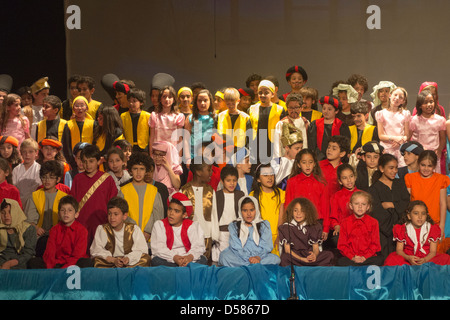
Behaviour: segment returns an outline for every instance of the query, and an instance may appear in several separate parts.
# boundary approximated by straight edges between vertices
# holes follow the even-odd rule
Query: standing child
[[[49,95],[50,87],[48,81],[48,77],[42,77],[36,81],[31,85],[32,103],[30,113],[30,117],[32,117],[32,121],[30,124],[30,129],[31,137],[36,140],[37,137],[34,136],[36,126],[39,121],[43,120],[43,114],[42,110],[43,106],[43,99]],[[23,113],[28,113],[27,111]]]
[[[350,126],[349,128],[351,136],[351,146],[350,144],[351,153],[357,154],[359,149],[365,144],[370,141],[379,141],[378,132],[376,127],[367,123],[367,119],[369,114],[368,104],[364,102],[358,101],[351,105],[351,112],[353,119],[354,125]]]
[[[7,181],[7,179],[11,172],[11,168],[6,160],[0,157],[0,201],[6,198],[11,199],[12,199],[18,202],[21,208],[22,208],[22,204],[20,196],[20,193],[17,187],[11,184]]]
[[[115,147],[111,147],[108,151],[106,156],[106,160],[107,166],[109,170],[108,173],[112,176],[116,183],[118,189],[130,180],[131,176],[126,168],[125,161],[125,156],[123,152],[120,148]]]
[[[358,101],[359,94],[350,84],[344,83],[338,83],[332,90],[332,95],[337,98],[338,98],[343,108],[337,113],[336,117],[349,126],[354,125],[353,117],[352,117],[350,109],[352,104]]]
[[[317,212],[316,208],[312,202],[305,198],[300,197],[293,200],[288,206],[286,210],[286,222],[279,227],[279,238],[282,249],[280,266],[288,266],[292,264],[300,266],[330,266],[334,257],[331,251],[321,251],[322,239],[322,227],[318,220]]]
[[[439,265],[446,265],[450,264],[450,255],[437,252],[438,243],[441,239],[441,231],[438,224],[434,224],[434,222],[428,213],[427,205],[422,201],[416,200],[410,203],[400,223],[395,225],[393,232],[396,243],[396,251],[391,253],[385,261],[384,266],[413,265],[421,265],[425,263],[432,262]]]
[[[318,218],[323,227],[322,232],[322,240],[325,241],[327,239],[330,227],[329,223],[330,200],[328,194],[328,189],[319,164],[315,155],[310,149],[302,149],[297,155],[295,159],[292,172],[287,182],[286,190],[285,209],[293,199],[300,197],[304,197],[313,202],[318,212]]]
[[[377,220],[370,216],[372,205],[370,194],[364,191],[357,191],[350,197],[349,207],[352,212],[352,214],[343,220],[341,225],[339,239],[337,247],[342,256],[337,261],[337,265],[341,266],[382,265],[384,260],[382,256],[378,254],[381,249],[379,237],[379,228]]]
[[[191,262],[203,264],[207,264],[207,258],[203,255],[205,252],[205,248],[203,230],[198,222],[189,219],[193,211],[192,203],[186,195],[180,192],[175,192],[168,198],[168,210],[167,217],[156,222],[152,231],[151,243],[152,261],[152,266],[157,266],[162,265],[175,267],[179,266],[181,267],[186,266]]]
[[[122,121],[117,111],[114,107],[106,106],[101,106],[97,111],[97,125],[94,129],[92,145],[93,144],[97,145],[100,151],[103,158],[105,158],[108,151],[116,140],[125,139],[123,135]],[[106,170],[102,162],[101,168],[104,172]]]
[[[446,128],[445,124],[446,122],[445,118],[435,113],[436,103],[431,92],[432,91],[424,90],[418,94],[416,105],[417,112],[418,113],[411,118],[410,127],[410,136],[412,141],[417,141],[422,144],[425,150],[432,150],[438,155],[438,159],[435,172],[441,173],[441,164],[440,166],[441,155],[446,143]]]
[[[21,113],[20,97],[15,94],[8,94],[4,100],[1,110],[0,117],[0,135],[7,136],[12,136],[18,140],[19,147],[23,140],[30,138],[30,128],[29,119]]]
[[[317,90],[313,88],[309,87],[302,87],[299,92],[302,97],[302,108],[300,113],[300,117],[305,118],[309,122],[322,118],[322,112],[314,109],[319,99]]]
[[[357,175],[356,186],[359,190],[367,191],[373,182],[373,174],[377,171],[378,167],[378,162],[380,157],[383,153],[384,148],[381,144],[375,141],[370,141],[363,145],[360,153],[362,158],[358,162],[356,168]]]
[[[143,267],[150,266],[151,259],[148,253],[148,247],[144,236],[140,228],[135,224],[126,222],[128,215],[128,204],[125,199],[118,197],[113,197],[108,201],[107,206],[108,213],[107,216],[108,223],[100,225],[96,228],[95,237],[90,248],[91,257],[94,259],[94,267],[99,268],[124,268],[140,266]]]
[[[246,196],[241,198],[238,204],[239,212],[239,219],[230,223],[228,227],[230,232],[229,245],[225,250],[221,252],[219,260],[219,266],[228,266],[232,267],[245,266],[258,263],[263,264],[274,264],[278,265],[280,262],[280,258],[271,252],[273,248],[273,242],[270,224],[267,220],[262,220],[257,199],[251,196]]]
[[[419,170],[418,159],[419,155],[424,149],[420,143],[416,141],[409,141],[403,144],[402,144],[400,148],[400,152],[403,157],[405,163],[405,167],[398,167],[398,177],[403,181],[406,174],[416,172]]]
[[[376,115],[375,115],[379,110],[385,109],[389,107],[390,100],[389,99],[391,91],[395,89],[396,85],[389,81],[380,81],[377,85],[373,87],[373,92],[370,94],[373,100],[373,107],[369,114],[368,123],[374,126],[377,126]]]
[[[185,118],[191,114],[192,112],[192,107],[193,93],[190,87],[183,87],[178,90],[177,95],[178,103],[179,107],[179,111],[184,114]]]
[[[391,91],[389,101],[390,99],[389,107],[381,110],[376,113],[375,118],[377,122],[378,134],[380,140],[380,144],[384,147],[386,153],[392,153],[399,161],[399,165],[400,167],[405,165],[399,151],[401,144],[405,143],[409,138],[410,134],[410,122],[411,114],[407,107],[407,91],[401,87],[397,87]]]
[[[60,112],[60,118],[66,120],[66,121],[70,120],[73,113],[72,109],[72,105],[73,99],[75,99],[80,93],[77,86],[77,81],[82,77],[79,75],[73,75],[68,78],[67,83],[68,88],[69,92],[69,96],[67,99],[62,102]]]
[[[18,202],[12,199],[5,199],[1,200],[0,209],[0,269],[26,269],[27,262],[35,255],[36,235],[35,228],[26,221],[27,219]]]
[[[102,103],[99,101],[93,99],[93,95],[95,91],[95,81],[92,77],[88,76],[83,76],[78,79],[77,83],[77,87],[80,95],[86,98],[88,102],[88,108],[87,113],[90,118],[96,120],[97,118],[97,111],[102,108]]]
[[[285,201],[285,191],[276,186],[275,175],[273,169],[270,164],[262,164],[257,167],[255,171],[252,189],[249,195],[254,197],[258,200],[259,210],[261,213],[261,218],[269,222],[272,233],[273,248],[272,253],[279,255],[278,247],[279,243],[278,236],[278,227],[284,222],[284,213],[285,209],[284,205]]]
[[[58,97],[53,95],[49,95],[44,99],[42,112],[43,110],[44,119],[37,124],[35,136],[36,136],[36,141],[42,141],[45,137],[52,136],[56,136],[60,142],[63,135],[64,130],[69,130],[66,124],[66,120],[62,119],[58,116],[61,106],[61,101]]]
[[[23,141],[20,147],[20,151],[23,162],[17,166],[12,170],[12,184],[18,188],[20,192],[20,196],[22,203],[26,204],[28,199],[31,195],[41,184],[40,176],[39,173],[41,166],[36,160],[39,151],[39,147],[36,141],[30,138]]]
[[[425,150],[420,155],[418,160],[419,166],[419,171],[414,173],[407,174],[405,177],[405,184],[411,196],[411,201],[418,200],[422,200],[427,206],[429,215],[433,220],[435,224],[439,225],[441,232],[441,237],[444,241],[444,234],[446,219],[446,189],[450,184],[450,178],[445,175],[434,172],[438,159],[438,158],[435,152],[430,150]],[[438,245],[438,252],[445,252],[443,242]]]
[[[10,167],[11,171],[23,161],[19,153],[19,143],[17,139],[12,136],[8,136],[0,136],[0,158],[6,159]],[[8,178],[8,182],[12,183],[11,176]]]
[[[359,191],[356,187],[356,173],[354,168],[350,164],[344,163],[339,166],[336,170],[338,181],[342,188],[335,193],[330,199],[330,228],[333,232],[328,243],[330,243],[331,247],[336,248],[338,242],[341,223],[346,218],[352,214],[348,205],[351,197],[354,192]]]
[[[286,101],[288,95],[292,93],[299,93],[300,89],[305,85],[308,79],[308,76],[305,70],[305,69],[300,66],[296,65],[295,65],[287,69],[285,76],[286,80],[291,88],[291,91],[287,93],[283,94],[283,100]]]
[[[61,198],[67,195],[67,194],[56,187],[62,177],[63,171],[57,160],[49,160],[41,165],[40,172],[40,178],[43,187],[33,192],[31,197],[25,205],[25,212],[30,223],[35,226],[37,235],[36,252],[36,256],[41,257],[44,253],[45,250],[49,232],[58,222],[58,204]]]
[[[373,217],[378,220],[380,232],[380,237],[381,253],[385,259],[389,254],[395,250],[395,244],[393,241],[392,229],[402,216],[410,201],[410,197],[404,182],[396,177],[398,170],[398,161],[392,154],[384,154],[379,158],[378,169],[374,177],[374,182],[368,190],[372,197],[373,201]]]

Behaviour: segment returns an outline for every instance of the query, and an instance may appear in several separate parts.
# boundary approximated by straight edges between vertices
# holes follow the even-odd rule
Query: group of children
[[[2,97],[0,120],[0,262],[1,268],[65,268],[71,265],[102,268],[145,266],[185,266],[191,263],[222,266],[240,266],[258,263],[301,266],[418,265],[428,262],[450,265],[449,242],[445,235],[450,179],[446,174],[446,117],[438,102],[437,83],[425,83],[420,88],[413,114],[407,109],[407,91],[388,81],[381,81],[371,94],[373,102],[361,99],[368,87],[365,77],[353,75],[347,80],[333,83],[330,94],[319,98],[316,89],[305,86],[308,76],[301,66],[293,66],[285,73],[292,92],[278,96],[278,81],[273,77],[249,76],[246,88],[223,88],[213,95],[202,83],[174,90],[172,77],[164,74],[153,82],[151,96],[158,95],[152,107],[146,107],[145,93],[129,80],[102,81],[103,87],[113,93],[115,105],[107,106],[93,99],[95,84],[91,77],[73,76],[68,81],[71,97],[64,101],[49,93],[48,78],[40,79],[21,95],[8,93]],[[32,105],[20,106],[28,92],[32,97]]]

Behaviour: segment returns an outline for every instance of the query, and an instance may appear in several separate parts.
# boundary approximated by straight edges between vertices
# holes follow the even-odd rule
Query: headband
[[[224,99],[224,93],[220,91],[217,91],[215,94],[215,96],[220,97],[223,101]]]
[[[5,143],[9,143],[14,146],[17,147],[19,146],[19,140],[12,136],[0,136],[0,145],[4,144]]]
[[[261,167],[260,175],[266,176],[267,175],[274,175],[274,171],[272,167],[263,167],[262,169]]]
[[[187,91],[190,92],[191,96],[193,94],[192,90],[188,87],[184,87],[180,88],[177,94],[178,98],[183,91]]]
[[[267,87],[273,94],[275,91],[275,86],[271,81],[267,80],[263,80],[259,83],[258,88],[258,89],[262,87]]]

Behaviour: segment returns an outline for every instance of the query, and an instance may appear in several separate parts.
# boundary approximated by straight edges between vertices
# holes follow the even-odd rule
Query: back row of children
[[[379,129],[383,126],[378,124],[378,129],[386,135],[380,135],[381,143],[375,142],[377,129],[370,126],[365,123],[368,112],[368,103],[352,103],[353,109],[363,110],[360,118],[355,111],[353,117],[355,125],[354,129],[349,128],[343,121],[337,118],[345,101],[345,94],[349,97],[356,96],[348,84],[339,84],[334,96],[325,96],[319,100],[322,106],[322,117],[315,120],[302,119],[296,123],[305,128],[298,128],[293,120],[298,120],[300,107],[303,103],[303,96],[292,94],[286,98],[286,110],[282,107],[275,107],[271,101],[276,91],[275,85],[270,80],[262,80],[257,87],[260,102],[250,107],[248,116],[242,111],[235,113],[240,101],[236,94],[236,90],[225,90],[224,101],[232,102],[226,104],[229,109],[216,115],[212,106],[212,95],[206,90],[200,91],[195,97],[192,112],[184,122],[184,128],[189,128],[192,133],[196,132],[195,123],[192,119],[198,116],[198,121],[203,116],[201,131],[191,135],[191,146],[186,149],[192,151],[188,158],[194,159],[194,150],[199,149],[205,141],[210,141],[213,136],[212,129],[216,125],[220,132],[229,128],[253,129],[254,137],[259,137],[256,133],[260,128],[277,128],[273,134],[269,129],[267,136],[259,142],[262,147],[273,141],[275,150],[279,150],[283,156],[273,158],[270,165],[257,165],[250,176],[250,165],[250,152],[244,147],[248,145],[248,141],[243,141],[242,134],[233,135],[235,146],[240,148],[231,160],[238,172],[236,189],[241,189],[244,195],[256,196],[261,217],[269,222],[272,240],[270,251],[276,256],[280,255],[279,248],[279,234],[278,230],[285,218],[285,211],[289,202],[299,197],[305,197],[311,201],[318,213],[318,220],[321,221],[322,229],[320,240],[315,241],[320,245],[324,242],[331,241],[332,237],[327,237],[331,226],[333,226],[333,235],[337,236],[340,232],[340,225],[333,222],[331,205],[328,197],[324,200],[324,195],[332,196],[339,188],[336,169],[342,167],[341,162],[347,162],[348,153],[352,154],[350,164],[353,160],[353,169],[358,162],[357,171],[352,174],[357,176],[355,183],[360,189],[370,191],[367,189],[376,183],[372,173],[379,169],[378,162],[384,148],[383,141],[394,142],[399,146],[402,141],[397,135],[388,135],[387,125],[385,132]],[[67,133],[67,126],[63,126],[67,137],[71,137],[70,150],[71,154],[65,159],[72,159],[74,169],[80,171],[84,170],[85,176],[92,179],[80,179],[79,183],[73,184],[70,192],[77,198],[81,205],[80,220],[87,219],[86,223],[88,231],[88,245],[92,242],[98,225],[106,223],[105,207],[108,202],[107,199],[114,197],[114,189],[119,193],[124,194],[120,179],[127,173],[134,179],[134,175],[139,176],[138,172],[133,175],[132,169],[122,170],[128,160],[122,152],[131,150],[131,154],[138,154],[138,151],[147,151],[146,147],[151,150],[154,166],[152,170],[148,170],[144,164],[146,160],[140,162],[146,171],[152,171],[153,178],[157,176],[162,185],[166,185],[167,192],[158,192],[155,196],[148,197],[149,190],[145,188],[139,191],[136,187],[131,190],[126,188],[125,194],[129,194],[128,199],[132,198],[133,209],[130,210],[130,219],[133,215],[131,211],[134,211],[135,222],[140,226],[148,244],[155,222],[162,219],[161,213],[147,214],[147,217],[143,217],[143,210],[150,205],[143,200],[148,198],[160,205],[156,205],[156,212],[166,213],[165,209],[158,211],[160,207],[169,206],[166,201],[160,199],[163,193],[167,196],[174,191],[179,190],[189,198],[197,212],[193,214],[193,218],[201,227],[205,241],[205,256],[208,263],[217,262],[223,251],[230,252],[225,250],[227,242],[232,243],[231,235],[225,230],[228,224],[219,222],[223,219],[227,222],[233,221],[233,215],[225,215],[215,212],[219,207],[219,212],[224,210],[222,205],[234,203],[234,219],[238,216],[240,206],[234,201],[224,201],[219,205],[215,197],[221,201],[218,189],[220,179],[220,188],[224,190],[225,180],[217,178],[221,175],[220,166],[204,165],[198,165],[188,162],[189,170],[192,174],[183,181],[182,175],[183,171],[177,160],[177,154],[173,150],[173,143],[164,143],[157,138],[151,139],[153,130],[153,136],[157,133],[165,134],[165,139],[169,137],[167,132],[171,129],[168,124],[178,123],[179,127],[183,122],[179,120],[180,116],[174,115],[174,122],[168,120],[159,114],[155,114],[152,128],[157,128],[156,123],[160,122],[166,130],[152,129],[151,120],[142,122],[140,116],[130,123],[147,123],[149,129],[142,134],[137,134],[142,132],[141,127],[133,126],[133,143],[126,143],[127,139],[120,139],[120,132],[116,130],[122,123],[125,137],[127,135],[126,124],[126,117],[121,115],[121,121],[112,122],[108,120],[107,112],[101,112],[108,107],[97,109],[97,113],[92,117],[93,126],[106,128],[103,134],[96,137],[103,137],[104,144],[99,145],[104,147],[100,149],[98,143],[94,143],[99,151],[112,151],[107,153],[107,162],[102,163],[102,158],[91,148],[86,149],[87,154],[91,149],[91,155],[87,158],[92,160],[92,164],[81,159],[82,147],[91,146],[89,142],[81,142],[84,136],[91,136],[88,134],[83,136],[84,121],[78,121],[72,122],[74,130],[78,129],[77,135],[72,132]],[[172,110],[176,102],[176,93],[170,86],[160,91],[160,110]],[[98,186],[106,186],[103,181],[111,181],[112,179],[116,188],[112,188],[112,184],[106,188],[110,191],[103,194],[105,199],[96,199],[92,205],[85,206],[86,202],[86,195],[91,196]],[[129,84],[122,82],[114,82],[117,96],[125,93],[130,96],[128,108],[131,116],[133,105],[133,92]],[[391,92],[391,103],[395,106],[406,106],[406,91],[395,88]],[[74,117],[83,114],[82,110],[86,110],[89,103],[85,97],[79,96],[72,101]],[[111,172],[111,179],[98,169],[102,165],[111,163],[111,168],[117,168],[117,172]],[[442,213],[442,205],[440,205],[437,216],[434,221],[439,223],[442,233],[445,226],[445,217]],[[51,139],[47,137],[40,142],[47,140],[46,143],[58,149],[70,143],[54,142],[58,139]],[[411,192],[411,201],[415,191],[419,198],[423,196],[423,191],[416,191],[416,182],[407,187]],[[139,143],[147,136],[152,143],[142,149]],[[106,148],[106,139],[112,140],[107,145],[119,145],[122,154],[115,149]],[[442,203],[442,190],[448,185],[447,181],[442,181],[439,193],[440,204]],[[403,92],[403,104],[397,104],[396,95],[402,96],[399,92]],[[408,164],[408,169],[417,170],[418,162]],[[179,90],[179,94],[186,94],[190,89],[186,87]],[[392,227],[387,223],[386,230],[388,240]],[[73,148],[73,138],[80,135],[80,142],[76,143]],[[22,150],[22,144],[13,142],[13,146]],[[387,201],[382,206],[385,211],[390,211],[384,206],[389,206],[391,201]],[[71,176],[73,169],[65,173],[64,178]],[[89,214],[82,215],[82,210],[88,207]],[[378,117],[378,111],[375,117],[381,125],[383,119]],[[401,144],[407,150],[413,150],[406,145],[410,142]],[[288,116],[282,119],[282,113],[288,111]],[[76,164],[77,154],[74,150],[79,152],[77,158],[83,162]],[[118,160],[119,165],[113,166],[113,159]],[[5,100],[4,104],[8,109],[8,95]],[[310,147],[299,152],[303,147],[303,143]],[[11,136],[3,136],[8,141],[13,140]],[[435,194],[435,188],[425,189]],[[437,171],[439,158],[435,162],[435,168]],[[397,165],[403,159],[396,157]],[[401,214],[404,210],[400,208],[396,214]],[[418,110],[426,109],[421,104]],[[111,124],[114,130],[107,131]],[[407,125],[405,121],[399,121],[405,125],[404,131]],[[38,126],[35,136],[39,136]],[[426,160],[434,163],[430,154],[430,159]],[[73,175],[73,183],[78,175]],[[53,179],[45,178],[42,182],[47,181]],[[234,124],[230,126],[229,117]],[[351,134],[354,130],[357,134],[356,136]],[[181,138],[171,141],[176,143]],[[157,179],[150,179],[154,184]],[[102,206],[98,211],[95,206]],[[157,191],[165,189],[160,186]],[[363,124],[360,128],[358,120]],[[183,182],[191,178],[189,183]],[[234,94],[234,99],[228,98]],[[392,241],[387,241],[392,247]],[[380,232],[380,239],[383,243],[382,237]],[[195,207],[195,199],[197,199],[197,204]],[[382,219],[386,217],[381,213]],[[117,110],[117,105],[112,109]],[[253,179],[253,184],[248,183]],[[394,216],[391,221],[396,221]],[[425,99],[429,99],[429,93]],[[58,102],[54,108],[58,108]],[[350,147],[347,146],[350,139]],[[339,243],[335,241],[337,248]],[[299,69],[295,66],[294,71]],[[380,100],[383,95],[379,94]],[[201,201],[202,207],[198,206]],[[217,206],[214,211],[213,205]],[[242,247],[245,246],[241,240]],[[114,110],[110,114],[115,114]],[[205,131],[205,127],[210,129]],[[275,138],[277,133],[279,138]],[[9,176],[9,172],[4,175]],[[57,173],[53,177],[58,177]],[[61,184],[57,184],[62,188]]]

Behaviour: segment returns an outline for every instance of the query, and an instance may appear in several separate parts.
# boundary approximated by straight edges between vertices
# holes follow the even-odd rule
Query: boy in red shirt
[[[11,169],[9,163],[5,159],[0,157],[0,202],[5,198],[16,200],[22,209],[23,209],[22,202],[21,203],[20,193],[17,187],[7,182],[7,178],[11,172]]]

